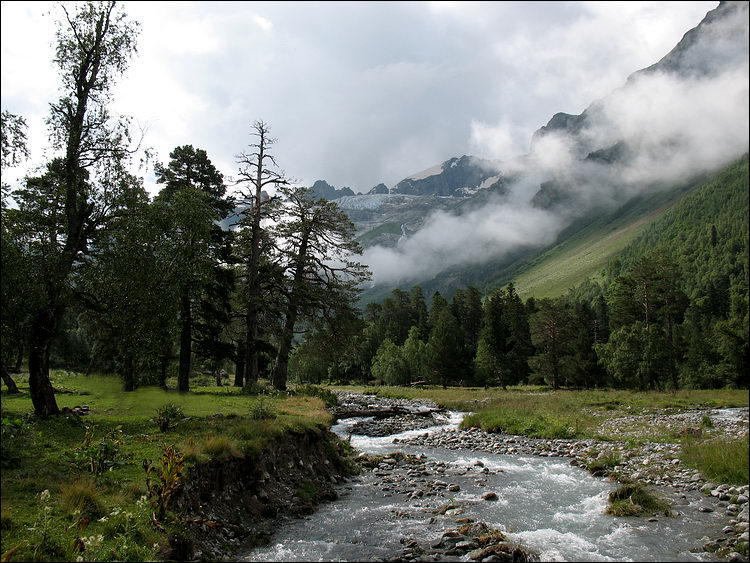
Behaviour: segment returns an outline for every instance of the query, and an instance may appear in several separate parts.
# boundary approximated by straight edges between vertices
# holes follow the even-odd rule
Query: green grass
[[[212,458],[223,458],[258,454],[267,443],[289,431],[319,430],[328,427],[332,420],[321,399],[305,395],[247,396],[232,387],[196,387],[192,393],[182,394],[145,387],[129,393],[122,392],[119,379],[105,376],[88,376],[56,370],[51,377],[59,407],[89,404],[90,414],[84,417],[68,415],[43,420],[30,416],[32,408],[26,377],[15,378],[23,394],[19,396],[1,394],[2,419],[21,421],[15,438],[3,439],[2,502],[3,529],[0,554],[18,547],[13,560],[75,560],[77,555],[73,548],[76,537],[94,538],[85,552],[87,559],[101,557],[119,560],[151,560],[158,555],[154,543],[165,545],[166,538],[151,525],[140,498],[146,493],[142,460],[151,459],[157,466],[164,447],[173,445],[185,451],[188,465]],[[87,471],[86,453],[80,449],[88,428],[93,434],[92,444],[97,446],[104,437],[113,434],[110,442],[116,450],[111,469],[95,477]],[[179,406],[187,419],[177,420],[177,426],[162,433],[153,418],[169,403]],[[259,401],[276,415],[274,419],[254,420],[250,416]],[[84,525],[77,522],[76,506],[82,513],[103,514]],[[49,500],[41,502],[40,493],[49,490]],[[137,543],[123,538],[128,535],[142,538]],[[12,453],[6,466],[6,449]],[[104,537],[96,546],[99,534]]]
[[[646,414],[667,409],[676,411],[699,407],[739,407],[748,405],[748,392],[741,390],[683,390],[675,392],[641,392],[618,390],[552,390],[546,387],[530,386],[508,387],[507,391],[499,388],[444,388],[437,386],[416,387],[362,386],[341,386],[332,388],[357,392],[374,393],[384,397],[399,398],[427,398],[448,409],[475,413],[464,418],[463,428],[476,427],[489,432],[501,432],[539,437],[622,439],[619,435],[602,434],[598,429],[599,425],[608,418]],[[655,436],[651,426],[645,425],[641,435],[630,436],[634,439],[675,442],[675,436],[666,434]]]
[[[640,484],[626,484],[609,493],[609,505],[605,513],[614,516],[638,516],[654,514],[662,514],[666,516],[671,515],[671,507],[669,503],[657,497],[650,493]]]
[[[711,481],[736,485],[747,485],[750,479],[748,464],[748,458],[750,453],[746,437],[739,439],[688,441],[682,445],[681,459],[688,466],[700,470],[707,479]]]
[[[685,188],[655,194],[647,198],[635,199],[614,214],[602,217],[597,219],[577,233],[533,259],[529,264],[522,267],[513,280],[519,295],[524,299],[530,296],[538,298],[561,296],[569,289],[598,274],[611,258],[628,246],[645,228],[678,202],[688,193],[689,189]]]

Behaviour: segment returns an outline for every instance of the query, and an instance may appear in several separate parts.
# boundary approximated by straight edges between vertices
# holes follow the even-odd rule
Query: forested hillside
[[[524,303],[513,284],[483,293],[475,287],[456,290],[450,301],[436,291],[427,300],[421,285],[406,291],[397,288],[381,303],[368,304],[363,320],[340,318],[336,324],[321,325],[295,352],[292,359],[293,372],[301,381],[367,381],[373,378],[391,384],[408,384],[419,380],[439,384],[501,385],[545,382],[553,386],[648,388],[747,386],[748,164],[747,155],[696,186],[692,184],[659,197],[666,208],[596,276],[555,299],[529,297]],[[622,231],[644,217],[644,198],[620,213]],[[617,234],[617,222],[607,216],[580,239],[596,242],[606,227]]]

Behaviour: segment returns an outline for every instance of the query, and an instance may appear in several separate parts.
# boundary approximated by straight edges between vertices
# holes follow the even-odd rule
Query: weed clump
[[[595,476],[600,476],[604,475],[622,463],[620,455],[615,452],[610,452],[587,462],[586,467],[591,474]]]
[[[233,440],[226,436],[215,436],[208,439],[203,446],[203,450],[211,459],[229,459],[242,457],[242,453]]]
[[[103,515],[105,510],[95,483],[93,479],[89,478],[79,479],[61,487],[61,505],[67,512],[72,513],[78,512],[81,517],[89,519],[97,518]]]
[[[671,505],[667,502],[662,500],[645,490],[643,486],[639,484],[626,484],[609,493],[609,502],[610,504],[605,513],[613,516],[643,516],[641,515],[660,513],[670,517],[671,514]]]
[[[263,420],[272,419],[276,417],[275,413],[271,406],[269,406],[264,397],[259,397],[253,405],[250,411],[250,417],[255,420]]]
[[[699,469],[707,479],[721,483],[726,483],[738,485],[747,484],[750,475],[748,458],[750,453],[750,448],[746,439],[738,439],[708,440],[687,440],[683,445],[680,457],[687,466]]]

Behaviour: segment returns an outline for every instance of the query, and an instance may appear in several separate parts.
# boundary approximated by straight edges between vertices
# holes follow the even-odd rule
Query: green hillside
[[[656,239],[660,237],[663,241],[686,236],[667,227],[675,222],[674,217],[690,216],[705,226],[719,212],[712,208],[725,206],[731,198],[734,207],[742,203],[736,200],[744,189],[746,198],[747,162],[746,157],[711,177],[671,190],[636,198],[615,212],[597,219],[556,245],[520,265],[511,275],[519,294],[525,297],[553,297],[564,294],[571,288],[588,279],[597,279],[608,262],[622,253],[639,255],[657,243]],[[712,205],[697,204],[707,199],[714,201]],[[695,208],[705,209],[706,214],[696,214]],[[640,241],[636,248],[633,244],[636,240]],[[727,225],[727,233],[732,229]]]
[[[746,154],[697,188],[675,206],[649,225],[631,244],[622,251],[606,270],[606,277],[613,278],[622,274],[640,257],[658,248],[666,249],[683,273],[684,290],[692,297],[718,280],[729,286],[738,285],[746,289],[748,277],[748,158]]]

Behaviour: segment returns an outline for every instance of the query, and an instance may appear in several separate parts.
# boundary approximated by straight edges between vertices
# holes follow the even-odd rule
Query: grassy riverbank
[[[506,390],[495,388],[447,388],[432,386],[410,388],[388,387],[343,386],[331,388],[356,392],[374,393],[384,397],[399,398],[429,398],[446,409],[473,412],[464,420],[463,427],[477,427],[489,432],[502,432],[544,438],[580,438],[621,439],[620,434],[602,433],[599,429],[602,423],[608,419],[704,407],[720,408],[748,406],[748,392],[744,390],[683,390],[675,392],[642,392],[611,390],[554,390],[544,387],[524,386],[510,387]],[[668,433],[654,434],[653,429],[645,425],[641,436],[636,438],[657,441],[674,441],[675,436]],[[633,433],[638,434],[638,420],[632,420]]]
[[[151,521],[153,495],[148,495],[143,459],[151,460],[157,471],[151,477],[157,484],[163,474],[159,460],[169,445],[185,456],[185,466],[207,459],[257,455],[266,443],[290,430],[328,427],[332,420],[321,399],[305,395],[261,396],[243,395],[234,387],[198,387],[185,395],[146,387],[127,394],[121,391],[118,379],[59,371],[51,374],[60,408],[88,405],[90,414],[80,417],[70,414],[41,421],[28,415],[33,409],[24,378],[16,378],[23,393],[19,396],[2,394],[2,554],[11,551],[12,560],[101,560],[146,561],[158,558],[170,534],[179,533],[180,524],[165,518],[163,531]],[[169,429],[162,433],[156,420],[170,420]]]
[[[609,441],[623,440],[633,447],[643,442],[683,443],[682,459],[685,464],[700,470],[709,480],[745,485],[748,481],[748,440],[722,437],[712,426],[710,418],[704,417],[687,433],[682,429],[661,424],[657,419],[641,415],[672,414],[688,409],[748,406],[748,390],[683,390],[676,392],[642,392],[611,390],[576,391],[524,386],[503,389],[422,387],[414,388],[349,386],[336,389],[372,393],[391,398],[430,398],[446,409],[473,412],[461,423],[464,428],[480,428],[488,432],[521,435],[538,438],[591,438]]]

